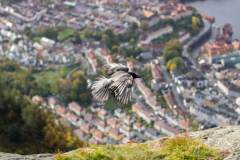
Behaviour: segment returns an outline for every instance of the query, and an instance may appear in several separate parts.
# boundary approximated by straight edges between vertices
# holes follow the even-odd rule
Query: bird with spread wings
[[[92,94],[96,100],[102,101],[106,101],[110,99],[111,98],[115,98],[119,101],[124,104],[128,103],[131,99],[132,95],[132,90],[134,82],[134,79],[138,78],[142,78],[140,76],[135,73],[130,71],[128,67],[124,65],[115,63],[110,64],[106,65],[107,71],[108,76],[109,74],[109,78],[107,78],[103,76],[99,77],[91,86]]]

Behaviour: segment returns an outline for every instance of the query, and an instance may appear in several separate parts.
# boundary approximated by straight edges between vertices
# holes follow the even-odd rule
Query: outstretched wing
[[[129,74],[125,72],[121,71],[114,73],[111,78],[113,82],[110,86],[110,89],[113,91],[116,98],[118,100],[122,103],[126,104],[127,103],[131,100],[132,95],[133,77]]]
[[[112,92],[109,87],[111,85],[112,81],[111,79],[108,79],[104,77],[100,77],[98,80],[93,83],[91,88],[92,90],[92,94],[94,97],[96,99],[100,101],[104,101],[108,100],[112,93]]]
[[[114,74],[114,73],[119,71],[128,72],[129,70],[130,69],[126,66],[121,64],[114,63],[110,63],[112,64],[107,64],[106,67],[108,70],[108,74],[110,75]]]

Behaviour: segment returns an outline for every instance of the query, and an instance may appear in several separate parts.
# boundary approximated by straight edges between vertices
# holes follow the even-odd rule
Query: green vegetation
[[[153,40],[151,41],[154,43],[164,43],[170,41],[172,39],[176,39],[178,36],[177,32],[175,32],[161,36],[160,37]]]
[[[165,63],[167,69],[172,72],[179,71],[181,71],[182,70],[184,66],[183,59],[181,58],[182,54],[182,46],[178,40],[174,39],[172,39],[166,44],[163,52],[163,56]]]
[[[53,40],[61,42],[67,40],[72,39],[73,41],[76,39],[73,39],[77,31],[76,30],[72,28],[57,27],[51,28],[53,27],[41,27],[37,28],[36,32],[31,32],[33,31],[29,28],[26,28],[25,30],[25,34],[29,36],[31,39],[36,41],[40,39],[42,37],[46,37]]]
[[[175,23],[173,20],[160,20],[158,23],[149,28],[149,30],[151,30],[155,31],[169,24],[172,25]]]
[[[101,146],[94,146],[87,148],[80,149],[72,153],[65,155],[57,155],[56,158],[58,160],[207,160],[205,159],[212,160],[221,160],[224,158],[220,156],[220,152],[216,149],[211,148],[197,141],[190,138],[184,137],[178,137],[165,140],[162,145],[157,145],[155,146],[147,143],[141,144],[131,144],[116,146],[111,145]]]
[[[201,28],[202,27],[202,23],[200,18],[196,16],[192,16],[192,28],[194,32],[198,32]]]
[[[150,66],[147,66],[143,67],[140,71],[140,73],[139,73],[142,78],[145,83],[146,81],[146,85],[151,88],[151,83],[152,79],[153,79],[151,70]]]
[[[78,101],[81,105],[86,106],[90,105],[91,100],[91,96],[87,87],[87,83],[86,76],[84,72],[80,70],[75,72],[68,76],[67,75],[76,65],[68,67],[64,67],[60,69],[56,70],[48,70],[37,72],[30,70],[21,69],[19,65],[12,61],[5,60],[1,60],[0,67],[0,71],[1,75],[0,80],[10,88],[19,90],[22,94],[30,96],[39,95],[45,97],[52,95],[59,95],[59,97],[62,97],[62,101],[67,103],[73,101]]]
[[[77,44],[90,39],[103,42],[106,46],[111,52],[113,54],[117,53],[121,53],[125,55],[123,56],[129,57],[133,56],[135,57],[144,50],[141,48],[137,47],[137,43],[139,36],[139,32],[138,28],[136,24],[132,24],[126,32],[127,33],[117,34],[113,32],[113,31],[109,29],[102,31],[98,30],[94,30],[87,28],[81,30],[77,30],[72,28],[58,27],[53,28],[49,27],[40,27],[34,32],[29,28],[25,28],[25,34],[29,36],[32,40],[37,41],[39,41],[41,37],[46,37],[50,39],[54,40],[58,42],[61,42],[69,40],[75,44]],[[125,44],[123,43],[128,44],[125,46],[121,46],[121,44]]]
[[[168,106],[164,98],[161,94],[157,93],[157,100],[160,104],[162,108],[168,108]]]
[[[27,71],[21,68],[14,62],[5,60],[1,60],[0,67],[0,71],[1,75],[0,80],[0,142],[0,150],[4,152],[12,152],[24,154],[40,153],[62,151],[66,151],[71,150],[78,147],[82,147],[83,143],[73,136],[72,132],[68,128],[64,126],[60,123],[56,123],[54,115],[53,115],[46,110],[38,108],[40,107],[31,103],[29,95],[34,94],[34,92],[38,92],[37,89],[37,82],[34,81],[34,77],[31,76],[31,71]]]
[[[90,104],[91,100],[90,92],[87,88],[87,83],[86,76],[84,72],[80,70],[75,72],[70,75],[72,76],[67,77],[67,74],[71,71],[71,67],[64,67],[58,70],[50,70],[34,73],[33,74],[34,81],[37,87],[35,87],[35,94],[43,96],[55,95],[59,95],[62,99],[64,102],[68,103],[72,101],[76,101],[80,104],[84,106],[88,106]]]
[[[200,15],[196,13],[193,14],[193,15],[183,18],[177,21],[171,20],[162,20],[158,23],[150,28],[150,30],[157,30],[167,25],[171,25],[174,29],[173,33],[165,35],[153,40],[152,42],[155,43],[162,43],[164,44],[169,41],[169,40],[178,38],[179,35],[177,34],[181,31],[185,31],[189,32],[192,36],[196,35],[203,27],[203,23],[202,19]]]
[[[86,77],[84,72],[80,71],[75,71],[69,78],[65,78],[61,79],[57,82],[58,88],[58,94],[62,95],[64,100],[67,102],[75,101],[84,106],[88,107],[88,106],[91,102],[91,97],[92,99],[90,92],[87,88],[87,82]]]
[[[175,57],[171,59],[167,62],[166,66],[167,68],[170,72],[174,72],[183,68],[184,64],[183,63],[183,59],[180,57]]]
[[[113,54],[122,54],[127,57],[131,57],[131,56],[135,57],[144,50],[141,48],[137,47],[137,43],[139,36],[139,32],[136,24],[132,24],[129,28],[126,33],[118,34],[115,33],[111,30],[100,31],[94,30],[94,31],[87,29],[85,29],[79,32],[80,38],[80,39],[84,40],[85,39],[92,39],[103,42],[106,46],[111,52]],[[121,44],[126,44],[126,46],[121,46]]]
[[[214,160],[221,160],[224,158],[220,156],[220,152],[217,150],[209,147],[203,144],[196,140],[191,139],[184,137],[176,137],[178,138],[170,139],[166,140],[164,143],[162,148],[161,149],[162,153],[165,157],[165,159],[172,160],[207,160],[205,159]]]
[[[176,21],[173,25],[175,31],[177,32],[183,30],[190,32],[193,36],[197,34],[203,26],[203,22],[201,17],[202,16],[196,13],[195,13],[191,16],[189,16],[182,19],[178,21]],[[200,21],[197,22],[199,22],[198,24],[199,30],[195,30],[194,26],[192,25],[193,23],[193,19],[194,19],[196,18]]]
[[[57,39],[58,41],[62,41],[66,40],[70,38],[74,35],[76,31],[75,30],[70,28],[67,28],[63,30],[58,33]]]

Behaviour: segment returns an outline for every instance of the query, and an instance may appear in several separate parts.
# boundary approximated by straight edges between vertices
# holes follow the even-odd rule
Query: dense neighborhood
[[[232,38],[233,30],[230,23],[216,29],[212,24],[214,18],[200,13],[194,8],[176,0],[163,1],[155,0],[72,0],[50,1],[28,0],[15,3],[0,2],[0,57],[16,61],[21,67],[26,69],[30,68],[36,72],[55,71],[62,67],[70,67],[69,71],[64,78],[70,79],[74,72],[81,70],[85,73],[87,81],[93,81],[97,74],[104,74],[104,65],[112,63],[121,63],[127,65],[130,69],[140,73],[144,77],[135,81],[136,85],[133,95],[133,102],[125,106],[115,102],[108,104],[102,103],[92,99],[89,105],[77,101],[65,102],[61,94],[51,93],[44,95],[32,95],[32,101],[43,109],[51,111],[64,124],[70,127],[79,139],[95,144],[119,144],[133,142],[139,142],[160,137],[167,135],[172,136],[190,130],[196,130],[231,124],[239,124],[240,104],[240,41]]]

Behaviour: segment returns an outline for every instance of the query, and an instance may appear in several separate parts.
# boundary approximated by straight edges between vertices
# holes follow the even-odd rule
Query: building
[[[214,42],[209,42],[205,44],[202,48],[202,52],[207,56],[209,63],[212,63],[212,59],[218,56],[222,56],[230,53],[231,51],[238,50],[240,49],[240,42],[237,40],[236,40],[231,43],[230,44],[225,41],[221,40]]]
[[[45,103],[45,99],[44,101],[43,97],[39,96],[36,96],[32,97],[33,104],[34,103],[38,105],[41,105]]]
[[[228,52],[227,54],[219,56],[216,56],[211,58],[211,63],[213,64],[217,64],[221,66],[219,67],[226,68],[238,68],[238,64],[240,64],[240,50],[232,52]]]
[[[107,125],[108,125],[112,128],[116,128],[118,123],[118,120],[116,118],[112,117],[112,118],[107,119]]]
[[[68,109],[73,112],[77,115],[80,116],[81,115],[81,111],[82,109],[76,102],[72,102],[68,104]]]
[[[92,51],[91,49],[87,51],[86,56],[88,60],[88,61],[90,64],[93,72],[96,73],[97,69],[97,65],[98,65],[96,57],[93,51],[93,49]]]
[[[151,107],[152,107],[153,110],[160,111],[161,109],[160,105],[159,104],[156,99],[156,95],[146,86],[142,80],[138,79],[136,79],[135,82],[138,89],[143,95],[145,99],[147,104]],[[161,114],[163,114],[162,111]]]
[[[109,129],[109,125],[108,127],[106,123],[105,122],[105,121],[98,119],[95,121],[95,125],[99,131],[100,130],[102,132],[107,132]]]
[[[91,129],[92,127],[87,123],[82,123],[79,127],[79,129],[83,131],[84,133],[89,134],[91,133]]]
[[[65,107],[59,106],[56,108],[56,114],[62,117],[65,117],[66,110]]]
[[[97,113],[98,117],[103,120],[105,120],[107,115],[107,111],[105,109],[101,108]]]
[[[175,128],[170,125],[163,120],[159,119],[157,119],[154,123],[154,128],[158,130],[159,131],[163,132],[163,133],[168,135],[173,136],[179,133],[179,131]]]
[[[171,91],[171,90],[166,91],[168,92],[164,92],[163,96],[168,106],[172,109],[176,108],[177,107],[176,104],[175,100]]]
[[[48,100],[48,104],[51,109],[54,109],[55,108],[58,103],[59,105],[59,101],[55,98],[53,97],[49,97]]]
[[[104,134],[100,131],[96,129],[92,131],[92,137],[96,140],[97,140],[98,143],[104,143]]]
[[[73,132],[75,136],[76,135],[79,139],[84,139],[85,134],[84,133],[81,129],[77,128],[79,129],[75,129]]]
[[[72,125],[77,126],[78,118],[75,114],[69,112],[67,113],[66,113],[65,117]]]
[[[117,141],[120,141],[123,137],[123,136],[119,131],[118,129],[114,128],[112,128],[109,132],[109,136],[113,139]]]
[[[222,92],[226,95],[232,97],[236,97],[234,98],[240,97],[240,87],[237,86],[227,80],[219,80],[217,83],[217,85]]]
[[[132,111],[136,113],[136,114],[147,122],[147,123],[151,123],[152,121],[152,113],[148,110],[147,110],[145,106],[142,105],[144,104],[136,103],[132,105]]]

